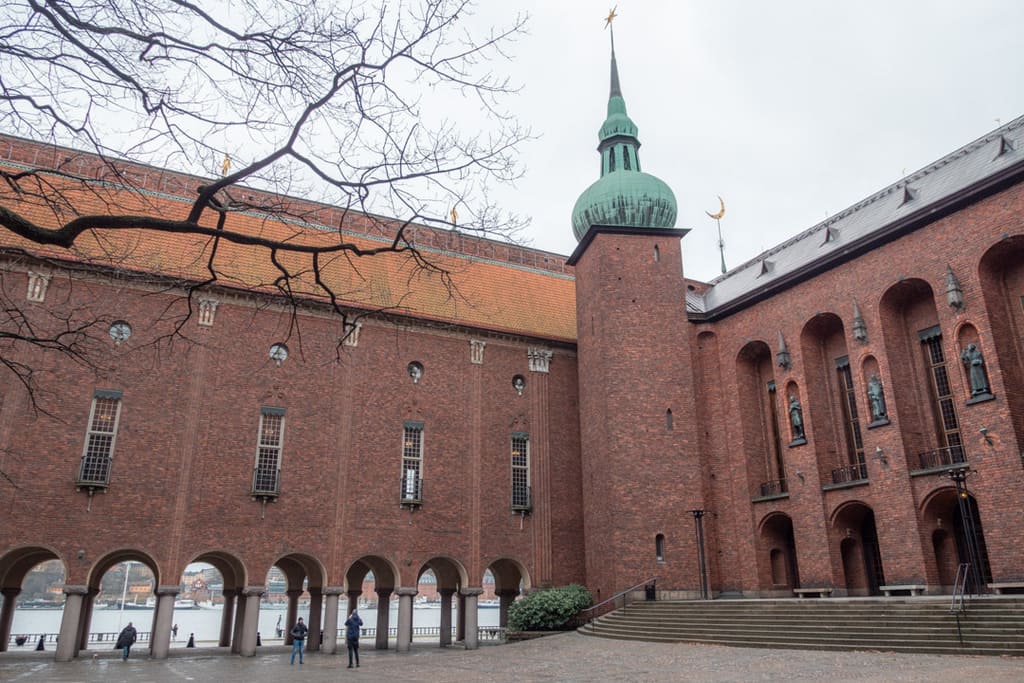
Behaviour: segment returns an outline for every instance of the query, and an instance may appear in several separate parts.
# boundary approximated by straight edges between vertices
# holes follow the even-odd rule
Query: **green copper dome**
[[[581,240],[592,225],[609,225],[622,227],[671,228],[675,225],[677,206],[673,192],[662,180],[641,171],[638,153],[640,145],[637,126],[628,116],[620,88],[613,43],[611,63],[611,86],[606,118],[599,132],[600,143],[598,149],[602,159],[601,177],[582,193],[575,204],[572,215],[573,230],[577,240]]]

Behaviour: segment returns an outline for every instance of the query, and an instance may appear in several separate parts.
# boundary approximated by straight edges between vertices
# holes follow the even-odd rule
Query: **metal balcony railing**
[[[280,492],[280,473],[276,468],[272,469],[267,469],[256,467],[253,474],[252,489],[252,496],[262,498],[276,498]]]
[[[513,485],[512,490],[512,497],[511,504],[512,510],[517,512],[522,511],[530,511],[532,507],[531,486]]]
[[[759,497],[769,497],[781,495],[788,492],[787,481],[788,480],[784,479],[771,480],[760,484],[759,492]]]
[[[401,479],[400,500],[400,505],[418,506],[423,504],[423,482],[422,477],[407,475],[403,475]]]
[[[865,481],[868,479],[866,463],[858,463],[834,469],[831,473],[833,484],[838,484]]]
[[[938,469],[944,467],[964,464],[967,462],[965,452],[962,444],[948,447],[936,449],[920,453],[918,455],[920,470],[925,470]]]
[[[105,489],[109,484],[109,480],[112,458],[108,456],[90,455],[82,456],[79,474],[76,480],[77,487],[93,490],[98,489]]]

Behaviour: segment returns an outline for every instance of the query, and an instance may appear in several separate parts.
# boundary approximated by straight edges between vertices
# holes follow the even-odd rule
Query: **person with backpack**
[[[290,634],[293,639],[293,648],[291,654],[291,659],[290,664],[294,665],[295,658],[297,652],[301,666],[303,663],[303,648],[308,629],[304,622],[302,617],[299,617],[296,623],[291,630]]]

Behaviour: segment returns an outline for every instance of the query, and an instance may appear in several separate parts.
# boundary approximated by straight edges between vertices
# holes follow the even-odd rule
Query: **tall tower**
[[[682,273],[681,240],[688,230],[674,228],[677,206],[671,189],[659,179],[640,170],[638,129],[626,112],[612,40],[610,93],[606,118],[599,132],[602,176],[581,194],[572,213],[573,228],[579,244],[568,262],[575,267],[584,518],[588,585],[597,601],[656,575],[661,589],[697,592],[700,582],[693,516],[689,511],[704,508],[696,427],[690,342],[692,331],[686,315],[686,285]]]

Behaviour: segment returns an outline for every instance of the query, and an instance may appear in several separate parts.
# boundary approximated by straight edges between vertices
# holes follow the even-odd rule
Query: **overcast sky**
[[[952,151],[1024,113],[1024,3],[1019,0],[863,0],[846,3],[805,0],[619,0],[615,25],[616,51],[627,110],[639,128],[643,169],[669,183],[680,209],[676,227],[693,229],[683,241],[685,275],[707,281],[720,273],[715,224],[704,212],[718,210],[717,194],[724,198],[727,212],[722,222],[728,267],[738,265]],[[576,247],[569,218],[576,199],[598,176],[597,132],[604,118],[608,94],[609,40],[602,21],[611,6],[603,0],[482,0],[479,18],[501,24],[518,9],[530,13],[529,32],[515,46],[509,73],[524,88],[512,103],[523,121],[541,137],[523,149],[526,177],[497,197],[533,219],[527,237],[533,246],[567,255]]]

